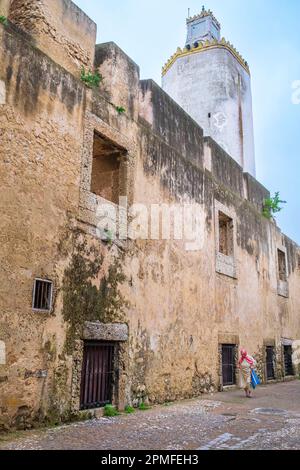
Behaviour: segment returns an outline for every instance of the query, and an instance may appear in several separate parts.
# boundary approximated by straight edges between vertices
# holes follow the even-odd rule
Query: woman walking
[[[243,349],[241,351],[241,356],[239,362],[239,367],[241,372],[240,377],[241,375],[241,388],[243,388],[245,392],[247,398],[251,398],[251,373],[254,368],[255,368],[257,363],[253,357],[247,354],[247,350]]]

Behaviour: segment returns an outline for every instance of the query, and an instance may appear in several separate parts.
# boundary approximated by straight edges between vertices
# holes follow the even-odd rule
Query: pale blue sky
[[[292,83],[300,79],[300,0],[242,0],[210,0],[205,3],[206,9],[210,8],[222,25],[222,35],[238,49],[251,66],[256,151],[257,179],[273,192],[280,191],[282,198],[289,202],[278,218],[278,222],[284,232],[300,244],[300,106],[292,103]],[[176,50],[177,46],[184,46],[186,35],[185,19],[189,7],[192,15],[200,12],[203,2],[195,0],[76,0],[76,4],[86,12],[98,25],[98,42],[115,41],[141,68],[141,78],[151,78],[160,84],[161,78],[161,67]]]

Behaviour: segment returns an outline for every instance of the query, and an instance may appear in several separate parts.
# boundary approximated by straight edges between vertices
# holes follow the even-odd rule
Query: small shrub
[[[126,111],[126,109],[122,107],[116,106],[115,107],[115,108],[119,115],[121,115],[125,113]]]
[[[6,17],[2,15],[0,15],[0,23],[4,25],[7,25],[8,23],[7,17]]]
[[[102,75],[98,72],[92,73],[94,72],[88,71],[87,72],[83,66],[81,73],[81,81],[85,83],[88,87],[93,88],[98,87],[100,83],[101,83],[103,79]]]
[[[104,407],[104,416],[107,417],[112,417],[120,415],[116,408],[112,405],[109,405],[109,404]]]
[[[149,408],[151,407],[143,402],[139,405],[139,410],[144,411],[151,409]]]
[[[128,406],[125,407],[125,413],[129,414],[133,414],[135,411],[136,410],[132,407],[128,405]]]
[[[280,193],[276,192],[274,197],[269,198],[265,199],[263,209],[263,214],[267,219],[271,219],[274,215],[275,214],[279,212],[283,209],[280,205],[282,204],[286,204],[287,202],[280,199]]]

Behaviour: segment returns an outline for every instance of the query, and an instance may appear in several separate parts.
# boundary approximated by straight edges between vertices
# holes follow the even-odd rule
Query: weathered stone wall
[[[78,188],[80,177],[82,118],[85,90],[82,84],[29,43],[26,36],[19,34],[11,27],[0,25],[0,48],[1,52],[0,79],[5,86],[5,101],[0,107],[1,158],[0,163],[1,197],[1,311],[0,338],[6,343],[6,362],[0,366],[1,387],[0,400],[1,420],[19,427],[42,418],[45,410],[51,411],[52,387],[68,389],[70,379],[66,373],[68,361],[63,355],[65,327],[57,314],[62,307],[59,292],[63,268],[61,264],[63,257],[59,255],[59,243],[69,237],[69,233],[74,225],[79,202]],[[54,305],[52,315],[32,312],[32,296],[33,282],[36,277],[45,277],[55,282]],[[64,412],[64,398],[62,393],[60,411]],[[47,371],[45,378],[39,371]]]
[[[139,67],[118,47],[114,43],[96,44],[95,59],[95,69],[98,69],[103,77],[102,93],[106,93],[112,105],[119,107],[123,107],[126,111],[126,115],[133,120],[137,121],[139,113],[139,103],[138,99],[139,89]]]
[[[0,0],[0,15],[8,17],[9,11],[11,0]]]
[[[84,338],[118,340],[113,398],[120,408],[143,401],[161,402],[194,396],[222,388],[220,346],[227,343],[245,347],[263,361],[265,339],[274,341],[279,358],[282,338],[300,339],[299,247],[281,233],[274,223],[261,216],[261,205],[267,192],[259,183],[243,174],[243,169],[211,139],[204,139],[202,129],[167,95],[151,81],[138,82],[138,67],[113,43],[97,47],[96,63],[105,79],[98,90],[90,91],[73,75],[49,58],[37,47],[32,37],[10,25],[0,25],[0,83],[4,91],[0,105],[1,268],[0,319],[0,423],[1,427],[29,427],[42,422],[56,422],[78,416],[80,381]],[[127,151],[127,158],[122,162],[124,175],[121,196],[127,195],[130,202],[150,204],[189,202],[198,202],[202,221],[202,245],[195,251],[187,251],[182,240],[132,240],[105,243],[96,238],[97,209],[103,200],[90,192],[94,130]],[[216,215],[219,207],[234,220],[234,259],[219,258]],[[54,303],[51,313],[32,311],[32,287],[36,277],[54,281]],[[277,248],[285,250],[288,261],[288,297],[278,282]],[[120,105],[127,111],[120,116],[115,108]],[[278,368],[278,378],[282,380],[282,373]]]
[[[185,253],[179,243],[160,242],[157,246],[155,258],[152,254],[153,244],[147,248],[147,242],[143,243],[139,257],[143,256],[143,262],[138,264],[143,273],[144,295],[143,300],[148,306],[143,315],[143,355],[137,357],[140,384],[134,387],[146,387],[151,398],[161,399],[170,389],[175,397],[189,396],[191,385],[199,375],[211,374],[210,383],[217,389],[219,385],[218,366],[218,346],[221,336],[237,337],[235,344],[247,347],[253,354],[263,347],[265,338],[273,338],[277,351],[277,378],[281,380],[283,376],[283,364],[279,360],[282,338],[299,337],[299,301],[295,290],[287,299],[278,295],[277,248],[286,246],[289,262],[289,286],[294,289],[299,281],[299,272],[295,265],[299,248],[282,234],[275,224],[264,219],[261,214],[263,201],[269,194],[261,185],[248,175],[246,188],[241,167],[211,140],[205,139],[210,147],[210,171],[204,170],[202,160],[191,162],[192,151],[184,158],[185,147],[167,145],[168,129],[178,130],[178,121],[184,123],[185,113],[178,107],[176,113],[170,113],[166,130],[157,125],[174,102],[149,82],[141,82],[142,116],[156,116],[156,119],[141,122],[141,156],[143,167],[138,169],[139,177],[135,179],[135,199],[141,202],[164,200],[170,202],[192,199],[202,205],[206,223],[204,237],[204,245],[200,253]],[[235,257],[237,268],[237,276],[233,278],[216,273],[215,207],[216,201],[224,206],[236,222],[236,240]],[[193,126],[193,121],[186,131],[184,140],[191,142]],[[159,357],[167,370],[157,366],[158,375],[154,375],[155,362]],[[210,390],[205,384],[202,391]],[[169,351],[165,342],[172,345]],[[136,322],[133,331],[139,326]],[[144,309],[140,304],[138,311]],[[173,141],[179,137],[179,131]],[[161,183],[157,187],[157,178]]]
[[[76,76],[80,76],[80,69],[84,67],[89,69],[93,69],[97,25],[70,0],[57,0],[53,1],[43,0],[11,0],[9,14],[9,18],[12,22],[31,36],[37,46],[58,64]]]

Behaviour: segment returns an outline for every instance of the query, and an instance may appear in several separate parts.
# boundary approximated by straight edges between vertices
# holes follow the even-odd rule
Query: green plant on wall
[[[283,204],[286,204],[287,202],[280,199],[280,193],[276,192],[274,197],[272,197],[265,199],[263,209],[263,214],[267,219],[271,219],[277,213],[279,212],[284,208],[280,206]]]
[[[126,111],[127,110],[123,107],[119,106],[115,106],[115,108],[118,114],[121,115],[125,113]]]
[[[0,15],[0,23],[6,25],[8,24],[8,21],[6,16]]]
[[[92,73],[94,72],[88,71],[86,71],[84,67],[82,67],[81,74],[81,81],[85,83],[87,86],[91,88],[95,88],[99,86],[99,85],[103,80],[103,79],[102,75],[98,72]]]

